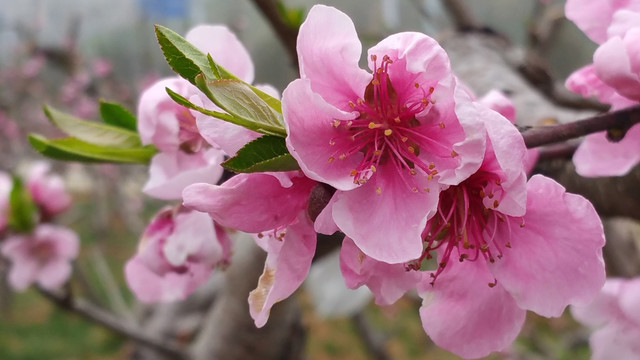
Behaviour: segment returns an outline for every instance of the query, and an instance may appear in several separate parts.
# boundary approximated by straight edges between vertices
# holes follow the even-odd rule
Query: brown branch
[[[278,9],[277,0],[251,0],[254,4],[262,13],[278,36],[288,53],[291,61],[298,68],[298,60],[296,48],[297,41],[298,29],[290,26],[284,22]]]
[[[640,105],[634,106],[584,119],[569,123],[551,126],[538,127],[527,130],[522,133],[525,143],[528,148],[533,148],[545,145],[561,142],[593,133],[604,131],[608,131],[608,135],[611,141],[620,141],[628,129],[632,126],[640,122]]]
[[[62,309],[76,314],[84,318],[100,325],[116,333],[129,338],[141,344],[155,349],[169,356],[173,359],[177,359],[186,360],[190,358],[187,353],[165,339],[159,339],[148,336],[139,328],[125,321],[81,298],[73,298],[69,295],[51,291],[38,287],[39,292],[46,298]]]

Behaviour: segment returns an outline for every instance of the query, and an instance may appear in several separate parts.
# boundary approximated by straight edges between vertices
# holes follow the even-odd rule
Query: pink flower
[[[599,295],[590,303],[579,306],[572,306],[571,311],[573,316],[583,324],[595,330],[590,339],[590,343],[592,350],[592,360],[607,360],[611,359],[622,360],[632,360],[640,358],[640,317],[640,278],[628,279],[613,279],[608,279]]]
[[[309,195],[316,183],[296,172],[286,173],[256,173],[236,175],[221,185],[195,184],[186,188],[183,194],[184,206],[209,213],[218,224],[251,233],[258,233],[255,237],[256,242],[268,253],[264,271],[255,290],[249,296],[250,311],[257,327],[261,327],[267,322],[270,309],[275,303],[288,297],[299,287],[307,275],[315,252],[316,234],[307,211]]]
[[[640,1],[634,0],[615,1],[599,0],[586,3],[581,1],[569,0],[566,4],[566,16],[576,23],[588,36],[601,45],[594,54],[593,64],[584,67],[575,72],[567,79],[566,86],[571,90],[586,96],[594,96],[601,102],[611,104],[614,110],[640,103],[640,59],[637,55],[640,49]],[[640,128],[636,125],[629,130],[622,141],[613,144],[607,140],[604,133],[588,135],[576,152],[573,160],[578,173],[584,176],[615,176],[627,174],[640,160]]]
[[[452,187],[441,194],[438,214],[427,224],[426,245],[424,258],[429,258],[434,249],[437,253],[438,268],[425,277],[417,289],[424,300],[420,313],[425,331],[437,345],[466,358],[482,357],[493,351],[504,349],[515,339],[523,323],[526,310],[531,310],[543,316],[560,316],[567,305],[588,301],[601,287],[605,277],[602,250],[604,243],[603,229],[598,216],[590,202],[577,195],[569,194],[553,180],[535,174],[529,181],[526,190],[526,214],[523,207],[520,180],[506,187],[505,165],[495,166],[495,159],[501,159],[496,148],[496,157],[484,163],[478,172],[458,186]],[[420,260],[414,263],[414,268],[420,269]]]
[[[428,218],[435,210],[440,184],[455,184],[467,177],[479,165],[484,139],[476,130],[480,126],[475,115],[466,119],[457,114],[458,99],[454,100],[456,81],[451,72],[448,58],[443,49],[432,39],[420,33],[403,33],[390,36],[369,50],[368,57],[373,74],[357,67],[362,49],[353,24],[347,16],[334,8],[318,5],[311,9],[306,20],[301,26],[297,44],[301,77],[290,84],[283,93],[283,114],[288,135],[287,146],[309,178],[328,184],[338,189],[329,210],[336,225],[366,254],[374,258],[392,263],[404,262],[419,256],[422,251],[420,234]]]
[[[61,287],[69,278],[72,270],[70,262],[78,255],[79,247],[79,241],[77,235],[69,229],[62,227],[46,224],[42,224],[37,226],[31,234],[14,235],[6,239],[2,245],[1,251],[12,263],[9,275],[9,283],[15,290],[24,290],[34,282],[46,289],[52,290]]]
[[[230,240],[226,232],[212,221],[208,214],[167,207],[158,212],[148,226],[141,238],[137,254],[126,263],[125,274],[129,286],[140,301],[148,303],[153,302],[169,302],[184,299],[208,279],[213,269],[228,262],[230,254]]]
[[[2,233],[7,226],[9,213],[9,198],[13,183],[10,176],[5,173],[0,171],[0,233]]]
[[[39,161],[31,165],[26,176],[26,186],[31,195],[32,199],[39,208],[43,221],[65,210],[71,205],[72,199],[66,190],[64,182],[60,176],[49,173],[51,165],[43,161]]]

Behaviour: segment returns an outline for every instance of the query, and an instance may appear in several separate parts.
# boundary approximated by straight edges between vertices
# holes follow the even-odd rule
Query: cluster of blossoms
[[[638,340],[640,336],[640,278],[629,279],[609,278],[598,296],[591,303],[581,306],[572,306],[572,315],[579,321],[595,330],[590,339],[590,343],[593,353],[591,360],[606,360],[610,359],[631,360],[640,358],[640,344]]]
[[[611,105],[613,110],[640,104],[640,58],[637,53],[640,49],[640,1],[635,0],[623,1],[598,0],[592,1],[568,0],[565,9],[566,16],[576,24],[588,37],[599,45],[593,56],[593,63],[574,72],[567,80],[566,85],[569,89],[586,97],[594,97],[603,103]],[[627,174],[640,160],[640,126],[636,125],[628,130],[624,138],[616,144],[608,141],[604,133],[595,134],[587,136],[576,152],[574,160],[578,173],[584,176],[615,176]]]
[[[24,290],[35,283],[43,288],[51,290],[61,287],[69,278],[72,270],[71,261],[79,254],[79,240],[75,232],[67,228],[49,223],[53,217],[67,209],[71,204],[71,198],[66,191],[61,177],[49,173],[50,167],[48,163],[40,162],[32,165],[24,177],[25,183],[25,189],[29,196],[28,202],[34,204],[36,213],[32,214],[37,224],[32,229],[12,229],[9,222],[11,208],[10,197],[14,184],[8,174],[0,172],[0,252],[11,262],[11,266],[8,278],[9,284],[16,290]]]
[[[282,107],[287,136],[286,145],[302,170],[288,172],[239,174],[218,185],[220,174],[219,159],[231,155],[259,134],[175,105],[163,91],[166,86],[199,106],[219,110],[189,83],[178,78],[161,81],[142,95],[139,110],[139,129],[143,141],[154,144],[162,151],[152,160],[150,180],[144,188],[147,194],[168,200],[182,196],[183,207],[162,209],[145,232],[138,254],[127,264],[127,278],[137,296],[146,301],[182,299],[206,278],[205,272],[228,260],[229,244],[222,226],[255,234],[255,240],[268,254],[263,274],[249,298],[250,312],[257,326],[265,325],[272,305],[291,295],[305,279],[315,255],[317,233],[343,233],[340,266],[348,287],[367,285],[380,305],[393,303],[407,291],[415,288],[423,299],[420,315],[426,332],[438,345],[466,358],[479,357],[508,346],[518,334],[528,309],[545,316],[559,316],[567,305],[583,303],[591,299],[603,285],[605,277],[602,250],[604,239],[601,222],[589,201],[569,193],[553,180],[537,175],[527,181],[526,173],[536,155],[528,152],[517,129],[493,107],[513,120],[514,111],[503,96],[492,94],[478,101],[452,73],[447,55],[436,41],[423,34],[407,32],[390,36],[367,51],[369,72],[358,67],[362,48],[351,19],[333,7],[314,6],[300,29],[297,45],[301,75],[283,91]],[[245,49],[224,27],[197,27],[186,38],[240,78],[251,83],[254,71]],[[313,219],[309,216],[310,196],[317,185],[336,189],[325,208]],[[208,213],[215,223],[206,223],[199,212]]]

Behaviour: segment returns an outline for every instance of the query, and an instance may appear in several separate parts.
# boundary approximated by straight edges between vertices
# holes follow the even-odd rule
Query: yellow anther
[[[261,232],[257,234],[258,238],[263,238],[264,236]]]
[[[408,141],[408,137],[403,136],[402,138],[401,136],[401,141],[403,142],[407,142]]]
[[[377,124],[373,122],[371,122],[368,124],[368,128],[371,129],[375,129],[381,127],[381,124]]]
[[[366,179],[359,179],[358,182],[360,185],[364,184],[366,183]]]
[[[329,143],[331,146],[335,145],[335,140],[334,139],[330,139]]]
[[[451,155],[453,157],[455,157],[459,155],[455,150],[452,150]]]
[[[356,107],[354,106],[356,105],[352,102],[354,101],[349,101],[349,106],[352,108]]]
[[[440,122],[439,125],[440,128],[443,129],[445,128],[445,126],[444,122]]]
[[[354,169],[350,171],[350,176],[355,176],[357,174],[357,170]]]
[[[509,242],[508,241],[505,245],[505,247],[510,248],[511,248],[511,243]]]
[[[434,90],[434,87],[430,87],[429,90],[429,92],[430,94],[434,92],[435,88]]]
[[[410,168],[409,171],[411,175],[416,175],[417,173],[415,169],[414,168]]]
[[[427,180],[432,180],[433,179],[433,175],[431,174],[430,173],[427,177]]]
[[[401,120],[399,116],[394,118],[394,122],[399,123],[401,122]]]
[[[436,103],[436,99],[430,99],[430,102],[432,105]]]
[[[432,170],[433,169],[435,168],[435,164],[433,162],[429,164],[428,169]]]
[[[374,85],[380,85],[380,81],[376,78],[374,79],[370,82]]]
[[[496,286],[496,283],[488,283],[488,285],[491,289],[492,288]]]
[[[346,158],[346,154],[342,153],[344,154],[340,154],[338,158],[341,160],[344,160]]]
[[[438,171],[434,169],[435,170],[432,170],[431,174],[434,175],[438,174]]]
[[[372,164],[370,168],[373,173],[375,173],[377,170],[375,166],[373,165]]]
[[[498,200],[494,200],[493,204],[493,208],[496,208],[500,205],[499,204]]]
[[[494,195],[491,191],[488,195],[489,200],[490,199],[493,199]]]
[[[525,227],[525,223],[523,219],[520,225],[521,228]]]
[[[377,59],[377,55],[373,54],[373,56],[372,54],[370,58],[372,61],[376,61]]]
[[[340,121],[339,120],[335,120],[332,122],[332,126],[335,127],[339,127],[340,123]]]
[[[381,150],[375,150],[374,153],[375,156],[380,156],[381,154]]]
[[[364,100],[359,98],[356,100],[356,102],[359,106],[360,105],[364,104]]]
[[[407,150],[413,154],[414,152],[415,154],[415,148],[411,146],[410,146],[406,149],[409,149]]]
[[[385,136],[389,136],[393,133],[392,129],[386,129],[385,131],[384,129],[384,134]]]
[[[485,193],[483,189],[482,188],[479,192],[479,196],[482,198],[484,198],[486,194]]]
[[[417,187],[413,187],[412,190],[414,193],[418,193],[419,191]]]
[[[430,188],[426,187],[423,189],[423,190],[428,193],[430,192]]]
[[[417,82],[415,84],[414,82],[414,87],[417,88],[421,87],[420,86]]]
[[[381,191],[381,187],[376,187],[376,192],[378,195],[381,194],[382,190]]]
[[[348,130],[352,125],[353,123],[352,121],[348,121],[345,126]]]
[[[336,159],[332,156],[328,158],[328,162],[330,163],[334,161]]]

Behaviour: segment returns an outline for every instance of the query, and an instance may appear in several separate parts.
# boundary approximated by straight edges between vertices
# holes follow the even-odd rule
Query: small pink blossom
[[[614,110],[637,104],[640,100],[640,59],[637,55],[640,51],[640,1],[634,0],[615,1],[601,0],[586,2],[575,0],[568,0],[565,9],[567,17],[573,21],[590,37],[600,45],[593,55],[593,63],[576,71],[567,79],[566,86],[571,90],[588,97],[593,96],[603,103],[610,104]],[[640,127],[636,125],[628,131],[623,140],[617,143],[612,143],[606,140],[605,133],[588,135],[576,152],[573,160],[578,173],[584,176],[617,176],[627,174],[640,160],[640,137]]]
[[[46,224],[39,224],[31,234],[23,234],[11,236],[4,241],[1,247],[1,253],[11,261],[11,268],[9,274],[9,283],[15,289],[20,291],[25,289],[32,284],[36,283],[46,289],[52,290],[61,287],[69,278],[72,270],[71,261],[78,255],[79,247],[79,241],[75,232],[63,227]]]
[[[26,176],[26,186],[34,202],[40,209],[41,217],[45,220],[67,209],[72,204],[72,199],[66,190],[64,180],[58,175],[50,174],[51,164],[41,161],[31,165]]]
[[[605,284],[599,295],[591,302],[587,304],[571,306],[571,314],[580,322],[594,330],[590,338],[592,353],[591,360],[607,360],[611,359],[622,360],[634,360],[640,358],[640,316],[640,278],[629,279],[609,278]]]
[[[401,33],[388,37],[368,51],[369,66],[374,74],[358,68],[362,48],[351,19],[334,8],[315,5],[300,29],[297,45],[301,78],[291,83],[283,92],[283,114],[288,135],[287,146],[309,178],[328,184],[338,189],[329,211],[336,225],[366,254],[376,259],[396,263],[413,259],[422,252],[420,234],[429,216],[434,212],[441,184],[457,184],[478,167],[484,144],[476,117],[464,118],[457,113],[458,102],[453,98],[456,84],[445,52],[434,40],[421,33]]]
[[[206,213],[166,207],[158,212],[142,235],[137,254],[126,263],[125,274],[129,286],[140,301],[148,303],[153,302],[170,302],[184,299],[208,279],[213,269],[228,262],[230,254],[230,240],[227,233],[212,221]]]
[[[112,66],[111,62],[107,59],[103,58],[96,58],[92,63],[92,70],[96,77],[101,78],[103,78],[109,75],[112,71]]]

